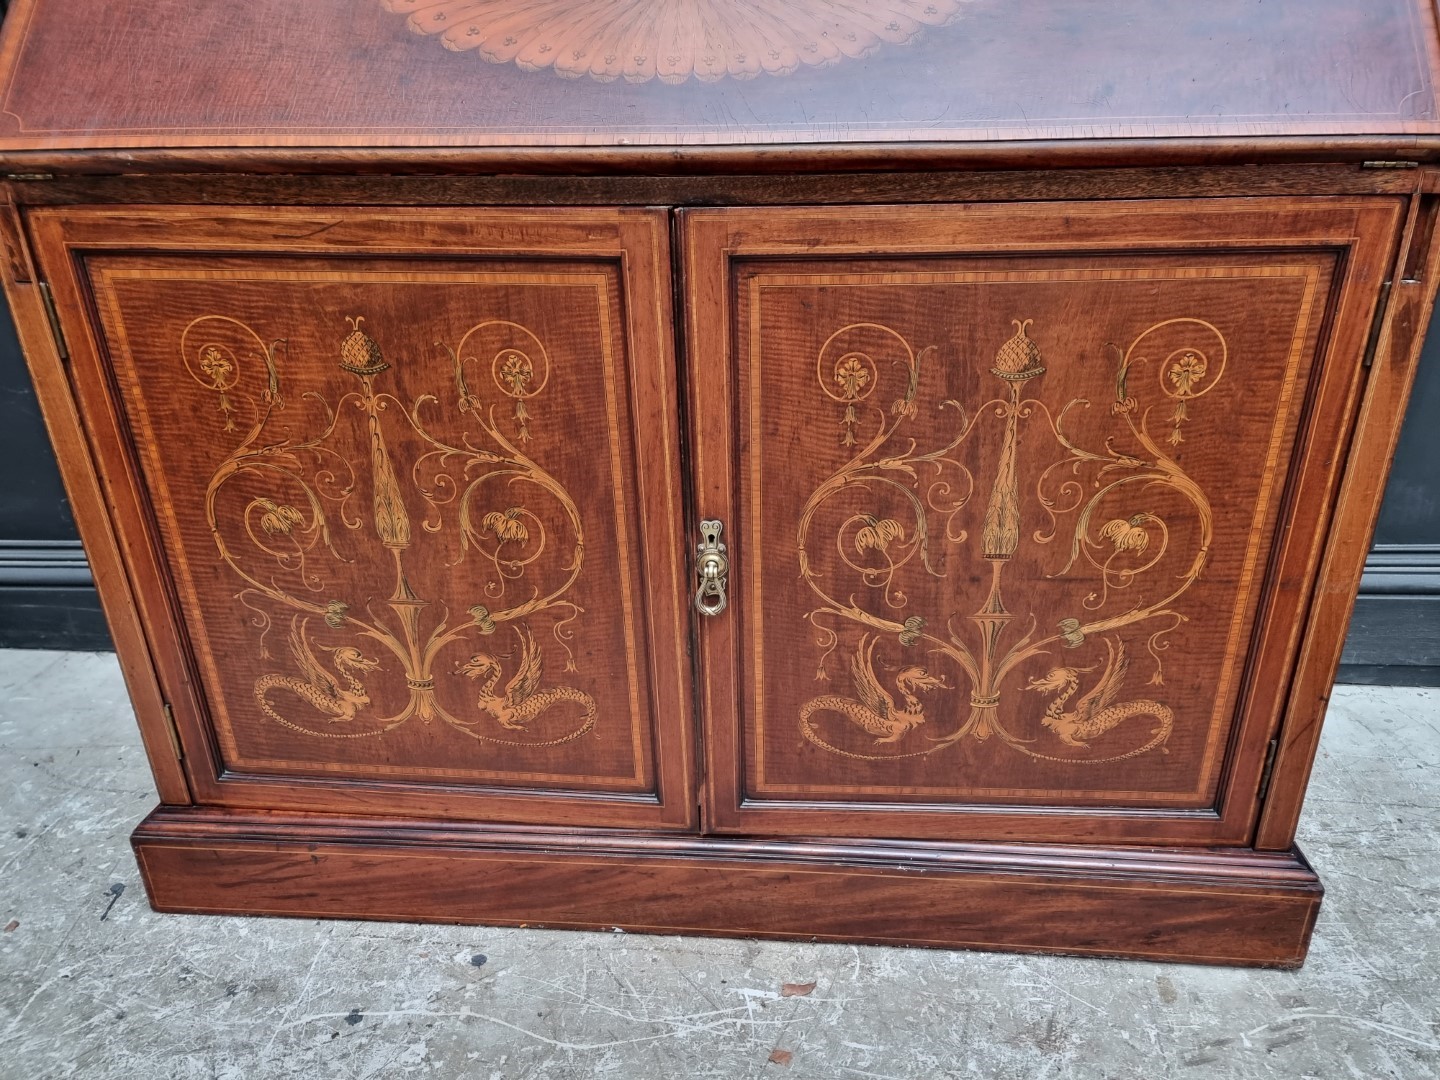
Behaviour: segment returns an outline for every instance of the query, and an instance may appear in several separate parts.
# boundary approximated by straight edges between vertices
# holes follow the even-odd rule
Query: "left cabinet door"
[[[28,219],[71,351],[69,373],[165,694],[171,700],[196,801],[217,805],[555,824],[690,828],[695,818],[676,407],[666,214],[643,210],[37,209]]]

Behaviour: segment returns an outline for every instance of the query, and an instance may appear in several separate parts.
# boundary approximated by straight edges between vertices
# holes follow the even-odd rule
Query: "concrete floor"
[[[1342,687],[1336,693],[1302,829],[1302,842],[1330,888],[1306,968],[1287,973],[921,950],[362,923],[163,916],[149,912],[125,837],[155,799],[114,658],[108,655],[0,651],[0,1078],[23,1080],[70,1076],[140,1080],[167,1078],[592,1078],[1052,1078],[1440,1078],[1440,856],[1433,837],[1440,820],[1440,691]],[[807,996],[783,996],[784,983],[817,983]]]

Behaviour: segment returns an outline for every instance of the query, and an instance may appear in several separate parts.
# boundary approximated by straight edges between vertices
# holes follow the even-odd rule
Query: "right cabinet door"
[[[1405,207],[1398,198],[1312,198],[1107,203],[693,211],[683,217],[697,514],[724,522],[730,557],[730,605],[700,622],[709,828],[760,834],[1201,844],[1245,844],[1252,834],[1266,749],[1279,721],[1361,387],[1366,338]]]

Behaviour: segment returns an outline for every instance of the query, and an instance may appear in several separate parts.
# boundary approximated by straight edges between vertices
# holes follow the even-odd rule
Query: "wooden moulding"
[[[1133,849],[894,841],[760,840],[459,824],[314,815],[256,814],[161,806],[138,827],[132,840],[152,906],[159,912],[349,918],[674,934],[696,934],[937,947],[960,947],[1284,968],[1302,964],[1324,890],[1299,851]]]
[[[16,201],[28,207],[107,204],[154,205],[442,206],[477,207],[570,205],[687,207],[923,203],[1254,196],[1390,194],[1408,196],[1432,174],[1428,169],[1368,167],[1352,163],[1251,166],[1199,166],[989,170],[868,173],[857,171],[773,174],[549,176],[395,175],[146,174],[113,176],[69,176],[7,181]]]
[[[1223,166],[1363,161],[1373,159],[1430,162],[1440,156],[1440,136],[1402,134],[1082,139],[1030,139],[1010,141],[940,141],[664,146],[478,146],[352,147],[329,145],[296,147],[238,145],[77,149],[0,149],[0,172],[20,174],[122,175],[208,173],[379,175],[548,175],[552,176],[665,175],[826,172],[873,172],[1136,166]]]

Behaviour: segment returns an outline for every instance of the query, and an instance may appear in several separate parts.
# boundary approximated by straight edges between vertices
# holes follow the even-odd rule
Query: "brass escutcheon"
[[[723,527],[719,520],[703,520],[700,525],[701,540],[696,549],[696,568],[699,584],[694,601],[695,609],[703,615],[716,616],[722,613],[727,605],[727,586],[728,560],[725,544],[719,540]]]

